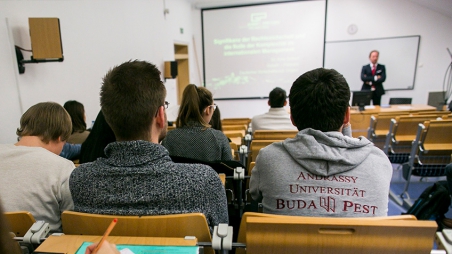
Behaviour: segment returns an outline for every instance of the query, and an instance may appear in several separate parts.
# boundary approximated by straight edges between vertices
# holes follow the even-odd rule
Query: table
[[[367,131],[370,124],[370,120],[372,115],[376,115],[381,112],[405,112],[414,113],[424,111],[436,111],[436,107],[431,106],[427,105],[415,104],[411,104],[409,105],[390,105],[387,107],[375,106],[372,108],[367,107],[364,111],[360,111],[352,107],[350,121],[352,129],[352,136],[355,137],[363,136],[367,137]]]
[[[78,235],[51,235],[34,251],[39,252],[67,253],[75,253],[82,244],[84,242],[99,242],[102,236]],[[121,244],[154,245],[181,246],[196,246],[197,242],[196,238],[187,240],[183,238],[157,237],[138,237],[116,236],[110,236],[107,239],[110,243]]]

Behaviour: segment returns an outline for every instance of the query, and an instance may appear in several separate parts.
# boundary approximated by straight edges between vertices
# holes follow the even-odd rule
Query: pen
[[[108,236],[115,226],[117,221],[117,218],[115,218],[110,224],[106,230],[103,236],[99,242],[97,246],[92,253],[93,254],[97,253],[97,252],[101,247],[102,245],[105,241]]]

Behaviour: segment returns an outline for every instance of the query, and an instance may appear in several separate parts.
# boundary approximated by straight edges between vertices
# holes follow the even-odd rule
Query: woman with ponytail
[[[161,144],[167,148],[171,156],[175,156],[205,161],[217,161],[221,160],[225,161],[232,160],[232,154],[228,139],[221,131],[213,129],[209,124],[216,107],[213,101],[212,93],[206,88],[190,84],[184,90],[181,103],[176,121],[176,129],[170,131]]]

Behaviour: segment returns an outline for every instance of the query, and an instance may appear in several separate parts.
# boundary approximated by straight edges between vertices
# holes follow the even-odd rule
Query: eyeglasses
[[[209,107],[212,107],[214,111],[216,110],[217,106],[218,105],[214,104]]]
[[[166,101],[165,100],[164,105],[161,105],[165,108],[163,109],[168,109],[170,103]],[[157,117],[158,113],[158,111],[161,106],[159,106],[155,114],[155,117]]]
[[[166,101],[165,100],[164,105],[161,106],[164,106],[164,109],[168,109],[170,103]]]

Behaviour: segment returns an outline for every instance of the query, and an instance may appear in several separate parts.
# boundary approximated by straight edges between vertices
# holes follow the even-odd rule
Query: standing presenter
[[[372,95],[372,99],[373,105],[380,105],[381,97],[385,92],[383,85],[383,83],[386,79],[386,75],[385,66],[381,64],[378,64],[379,52],[376,50],[372,50],[369,55],[370,63],[362,67],[361,76],[361,80],[364,82],[362,86],[361,90],[369,90],[373,91]]]

